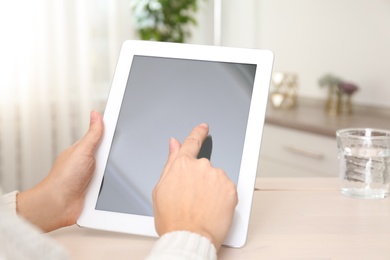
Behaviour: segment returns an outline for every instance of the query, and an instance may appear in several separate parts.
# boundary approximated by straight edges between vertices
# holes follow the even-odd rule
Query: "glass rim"
[[[345,137],[364,140],[365,139],[377,140],[384,139],[390,139],[390,130],[381,129],[377,128],[345,128],[343,129],[338,129],[336,132],[336,137]],[[366,132],[370,133],[374,132],[381,133],[381,135],[357,135],[358,132]]]

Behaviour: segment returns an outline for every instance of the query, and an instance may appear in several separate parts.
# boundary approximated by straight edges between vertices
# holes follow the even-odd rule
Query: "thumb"
[[[166,165],[165,166],[161,175],[161,180],[165,176],[174,160],[175,160],[179,152],[181,145],[179,141],[174,138],[172,138],[170,139],[169,148],[169,154]]]
[[[169,154],[168,158],[167,165],[169,164],[170,165],[176,158],[181,146],[180,142],[176,139],[175,138],[171,138],[170,140],[169,147]]]
[[[90,122],[89,129],[82,139],[81,142],[86,148],[88,152],[94,153],[103,135],[104,127],[103,121],[101,116],[98,112],[94,111],[93,110],[90,114]]]

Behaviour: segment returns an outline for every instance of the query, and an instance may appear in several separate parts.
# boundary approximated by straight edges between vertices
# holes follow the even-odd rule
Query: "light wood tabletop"
[[[338,178],[259,178],[256,183],[250,224],[247,242],[245,246],[239,249],[222,247],[218,255],[219,259],[300,259],[309,260],[322,259],[390,259],[390,199],[372,200],[355,199],[342,196],[339,192]],[[147,237],[93,230],[71,226],[47,234],[64,246],[70,253],[73,259],[144,259],[152,247],[156,239]]]

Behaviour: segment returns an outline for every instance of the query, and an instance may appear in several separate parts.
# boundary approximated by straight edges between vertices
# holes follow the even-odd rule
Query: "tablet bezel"
[[[227,47],[143,41],[128,40],[123,43],[115,72],[104,115],[104,122],[105,126],[104,133],[101,143],[96,153],[96,167],[95,172],[86,195],[84,208],[77,222],[79,226],[97,229],[150,236],[157,236],[154,226],[154,217],[104,211],[95,209],[115,130],[134,55],[209,61],[255,64],[257,65],[248,119],[237,187],[239,202],[236,208],[232,226],[224,244],[233,247],[242,247],[246,242],[258,162],[263,129],[273,61],[273,52],[266,50],[235,48]]]

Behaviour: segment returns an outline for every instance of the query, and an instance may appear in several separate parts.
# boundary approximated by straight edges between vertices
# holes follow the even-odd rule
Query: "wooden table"
[[[302,259],[307,260],[324,259],[390,259],[390,199],[374,200],[365,200],[348,198],[339,194],[338,178],[262,178],[257,180],[247,243],[244,248],[238,249],[223,247],[219,253],[219,259]],[[55,231],[48,234],[69,250],[73,259],[144,259],[153,245],[155,238],[113,233],[79,228],[75,226]]]

